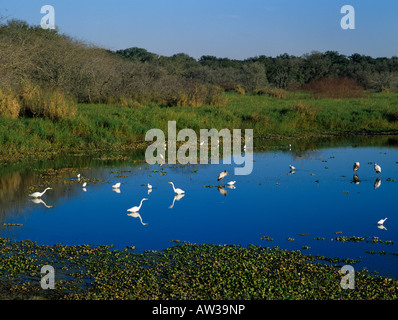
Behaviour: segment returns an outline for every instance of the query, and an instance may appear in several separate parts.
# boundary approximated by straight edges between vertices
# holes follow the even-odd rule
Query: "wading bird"
[[[355,162],[353,166],[353,171],[356,171],[354,172],[358,171],[359,167],[360,167],[360,163],[359,162]]]
[[[80,182],[81,174],[78,174],[77,177]]]
[[[53,188],[48,187],[50,188],[46,188],[42,193],[38,192],[35,192],[29,195],[31,197],[35,198],[39,198],[44,195],[46,191],[51,189]]]
[[[148,189],[152,189],[152,185],[148,184],[147,183]]]
[[[295,170],[297,168],[293,167],[295,166],[289,165],[289,167],[291,170]]]
[[[381,173],[381,168],[375,161],[374,165],[374,169],[377,174]]]
[[[112,186],[113,189],[119,189],[121,185],[121,183],[119,182]]]
[[[383,225],[383,223],[388,219],[386,218],[384,219],[382,219],[377,222],[378,225]]]
[[[176,194],[181,194],[185,193],[185,191],[179,188],[175,188],[173,182],[168,182],[171,184],[172,184],[173,189]]]
[[[230,186],[234,185],[236,182],[237,181],[229,181],[227,184]]]
[[[84,188],[87,186],[87,182],[84,182],[82,185],[83,189]]]
[[[218,177],[217,180],[219,181],[223,179],[224,177],[228,175],[228,173],[226,169],[225,171],[221,172]]]
[[[131,212],[135,213],[133,212],[138,212],[140,209],[144,200],[148,200],[147,198],[143,198],[141,201],[139,206],[135,206],[129,209],[127,209],[127,211]]]

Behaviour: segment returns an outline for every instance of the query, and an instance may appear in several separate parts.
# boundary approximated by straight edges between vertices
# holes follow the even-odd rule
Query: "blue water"
[[[0,236],[17,240],[29,239],[42,244],[98,244],[112,245],[117,249],[123,249],[127,246],[135,246],[137,251],[162,249],[173,245],[170,240],[180,240],[196,243],[258,245],[298,250],[306,254],[355,259],[362,261],[354,266],[398,278],[398,237],[398,217],[397,210],[398,174],[398,148],[387,147],[338,147],[301,151],[283,149],[270,152],[254,152],[253,173],[246,176],[233,176],[234,165],[178,165],[150,166],[145,163],[139,165],[123,164],[116,166],[82,170],[81,174],[88,178],[102,178],[105,182],[89,183],[84,192],[80,184],[52,186],[58,191],[49,190],[42,198],[49,207],[31,202],[25,194],[19,209],[3,211],[4,223],[22,223],[23,227],[8,227],[0,230]],[[377,237],[381,240],[392,240],[394,244],[374,244],[366,242],[339,242],[331,239],[338,236]],[[220,193],[217,187],[204,187],[218,185],[217,176],[222,170],[228,170],[229,174],[223,181],[236,180],[235,189],[225,188],[227,195]],[[140,217],[129,216],[126,209],[140,204],[141,198],[146,198],[139,212]],[[173,202],[175,194],[169,181],[185,191],[185,196]],[[357,160],[361,165],[357,174],[360,180],[358,184],[353,183],[353,164]],[[372,166],[375,161],[382,166],[382,173],[377,175]],[[113,191],[111,186],[117,182],[122,182],[119,194]],[[378,228],[377,221],[386,217],[385,229]],[[289,163],[297,167],[294,174],[289,173]],[[382,184],[375,189],[374,184],[379,175]],[[261,240],[262,236],[269,236],[273,241]],[[148,195],[147,183],[154,187]],[[310,250],[304,250],[301,246],[309,246]],[[117,178],[118,173],[128,177]],[[313,240],[321,236],[326,240]],[[376,254],[365,253],[372,249]],[[386,251],[384,256],[378,251]],[[113,173],[120,170],[127,172]]]

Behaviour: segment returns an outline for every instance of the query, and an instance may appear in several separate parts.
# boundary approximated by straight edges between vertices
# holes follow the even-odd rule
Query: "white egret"
[[[128,215],[128,216],[136,218],[138,217],[140,220],[142,225],[146,225],[149,223],[144,223],[142,220],[141,215],[137,212],[133,212],[126,215]]]
[[[87,182],[84,182],[82,185],[83,189],[84,188],[87,186]]]
[[[50,188],[46,188],[42,193],[38,192],[35,192],[29,195],[31,197],[35,198],[39,198],[44,195],[44,193],[48,190],[53,189],[49,187]]]
[[[132,212],[138,212],[140,209],[144,200],[148,200],[147,198],[143,198],[141,201],[139,206],[135,206],[129,209],[127,209],[127,211]]]
[[[375,161],[374,165],[374,169],[377,174],[381,173],[381,168]]]
[[[77,177],[80,182],[80,180],[81,174],[78,174]]]
[[[289,165],[289,167],[291,170],[295,170],[297,168],[293,167],[295,166]]]
[[[353,169],[355,172],[358,171],[359,167],[360,167],[360,163],[359,162],[355,162],[353,168]]]
[[[181,194],[185,193],[185,191],[179,188],[175,188],[174,185],[174,183],[172,182],[168,182],[171,184],[172,184],[173,189],[176,194]]]
[[[148,184],[147,183],[148,189],[152,189],[152,185]]]
[[[378,225],[382,225],[387,219],[387,218],[383,219],[382,219],[377,222]]]
[[[228,173],[226,169],[225,171],[221,172],[218,177],[217,180],[219,181],[223,179],[224,177],[228,175]]]
[[[235,181],[230,181],[226,184],[230,185],[230,186],[235,184],[237,182]]]
[[[121,185],[121,183],[119,182],[112,186],[113,189],[119,189]]]

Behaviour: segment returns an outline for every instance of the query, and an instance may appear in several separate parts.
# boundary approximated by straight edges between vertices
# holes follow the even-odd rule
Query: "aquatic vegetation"
[[[31,241],[12,242],[6,239],[0,239],[0,276],[8,281],[8,297],[55,299],[99,299],[103,300],[146,299],[154,300],[159,299],[218,299],[222,300],[241,299],[349,299],[353,300],[372,299],[398,299],[398,280],[369,275],[366,271],[356,271],[356,290],[343,290],[340,286],[341,275],[337,266],[315,261],[322,260],[331,263],[353,263],[353,260],[329,259],[322,257],[301,255],[300,251],[292,251],[251,245],[247,247],[236,245],[199,245],[187,243],[179,243],[165,250],[136,253],[127,248],[121,251],[108,246],[92,246],[86,245],[70,246],[58,245],[48,246],[38,245]],[[54,290],[41,290],[40,285],[40,267],[44,264],[49,264],[55,267],[57,279]]]

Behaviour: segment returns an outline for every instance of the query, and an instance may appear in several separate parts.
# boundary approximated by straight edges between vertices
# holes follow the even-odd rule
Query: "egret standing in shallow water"
[[[121,185],[121,183],[119,182],[112,186],[113,189],[119,189]]]
[[[175,188],[173,182],[168,182],[171,184],[172,184],[173,189],[176,194],[181,194],[185,193],[185,191],[179,188]]]
[[[49,187],[50,188],[46,188],[42,193],[38,192],[35,192],[29,195],[31,197],[35,198],[39,198],[44,195],[44,193],[48,190],[53,189]]]
[[[354,172],[358,171],[359,167],[360,167],[360,163],[359,162],[355,162],[353,167],[353,171],[356,171]]]
[[[133,212],[138,212],[140,209],[144,200],[148,200],[147,198],[143,198],[141,201],[139,206],[135,206],[129,209],[127,209],[127,211],[131,212],[135,213]]]
[[[375,161],[374,165],[374,169],[377,174],[381,173],[381,168]]]
[[[379,224],[377,225],[382,225],[387,219],[387,218],[383,219],[382,219],[377,222]]]

